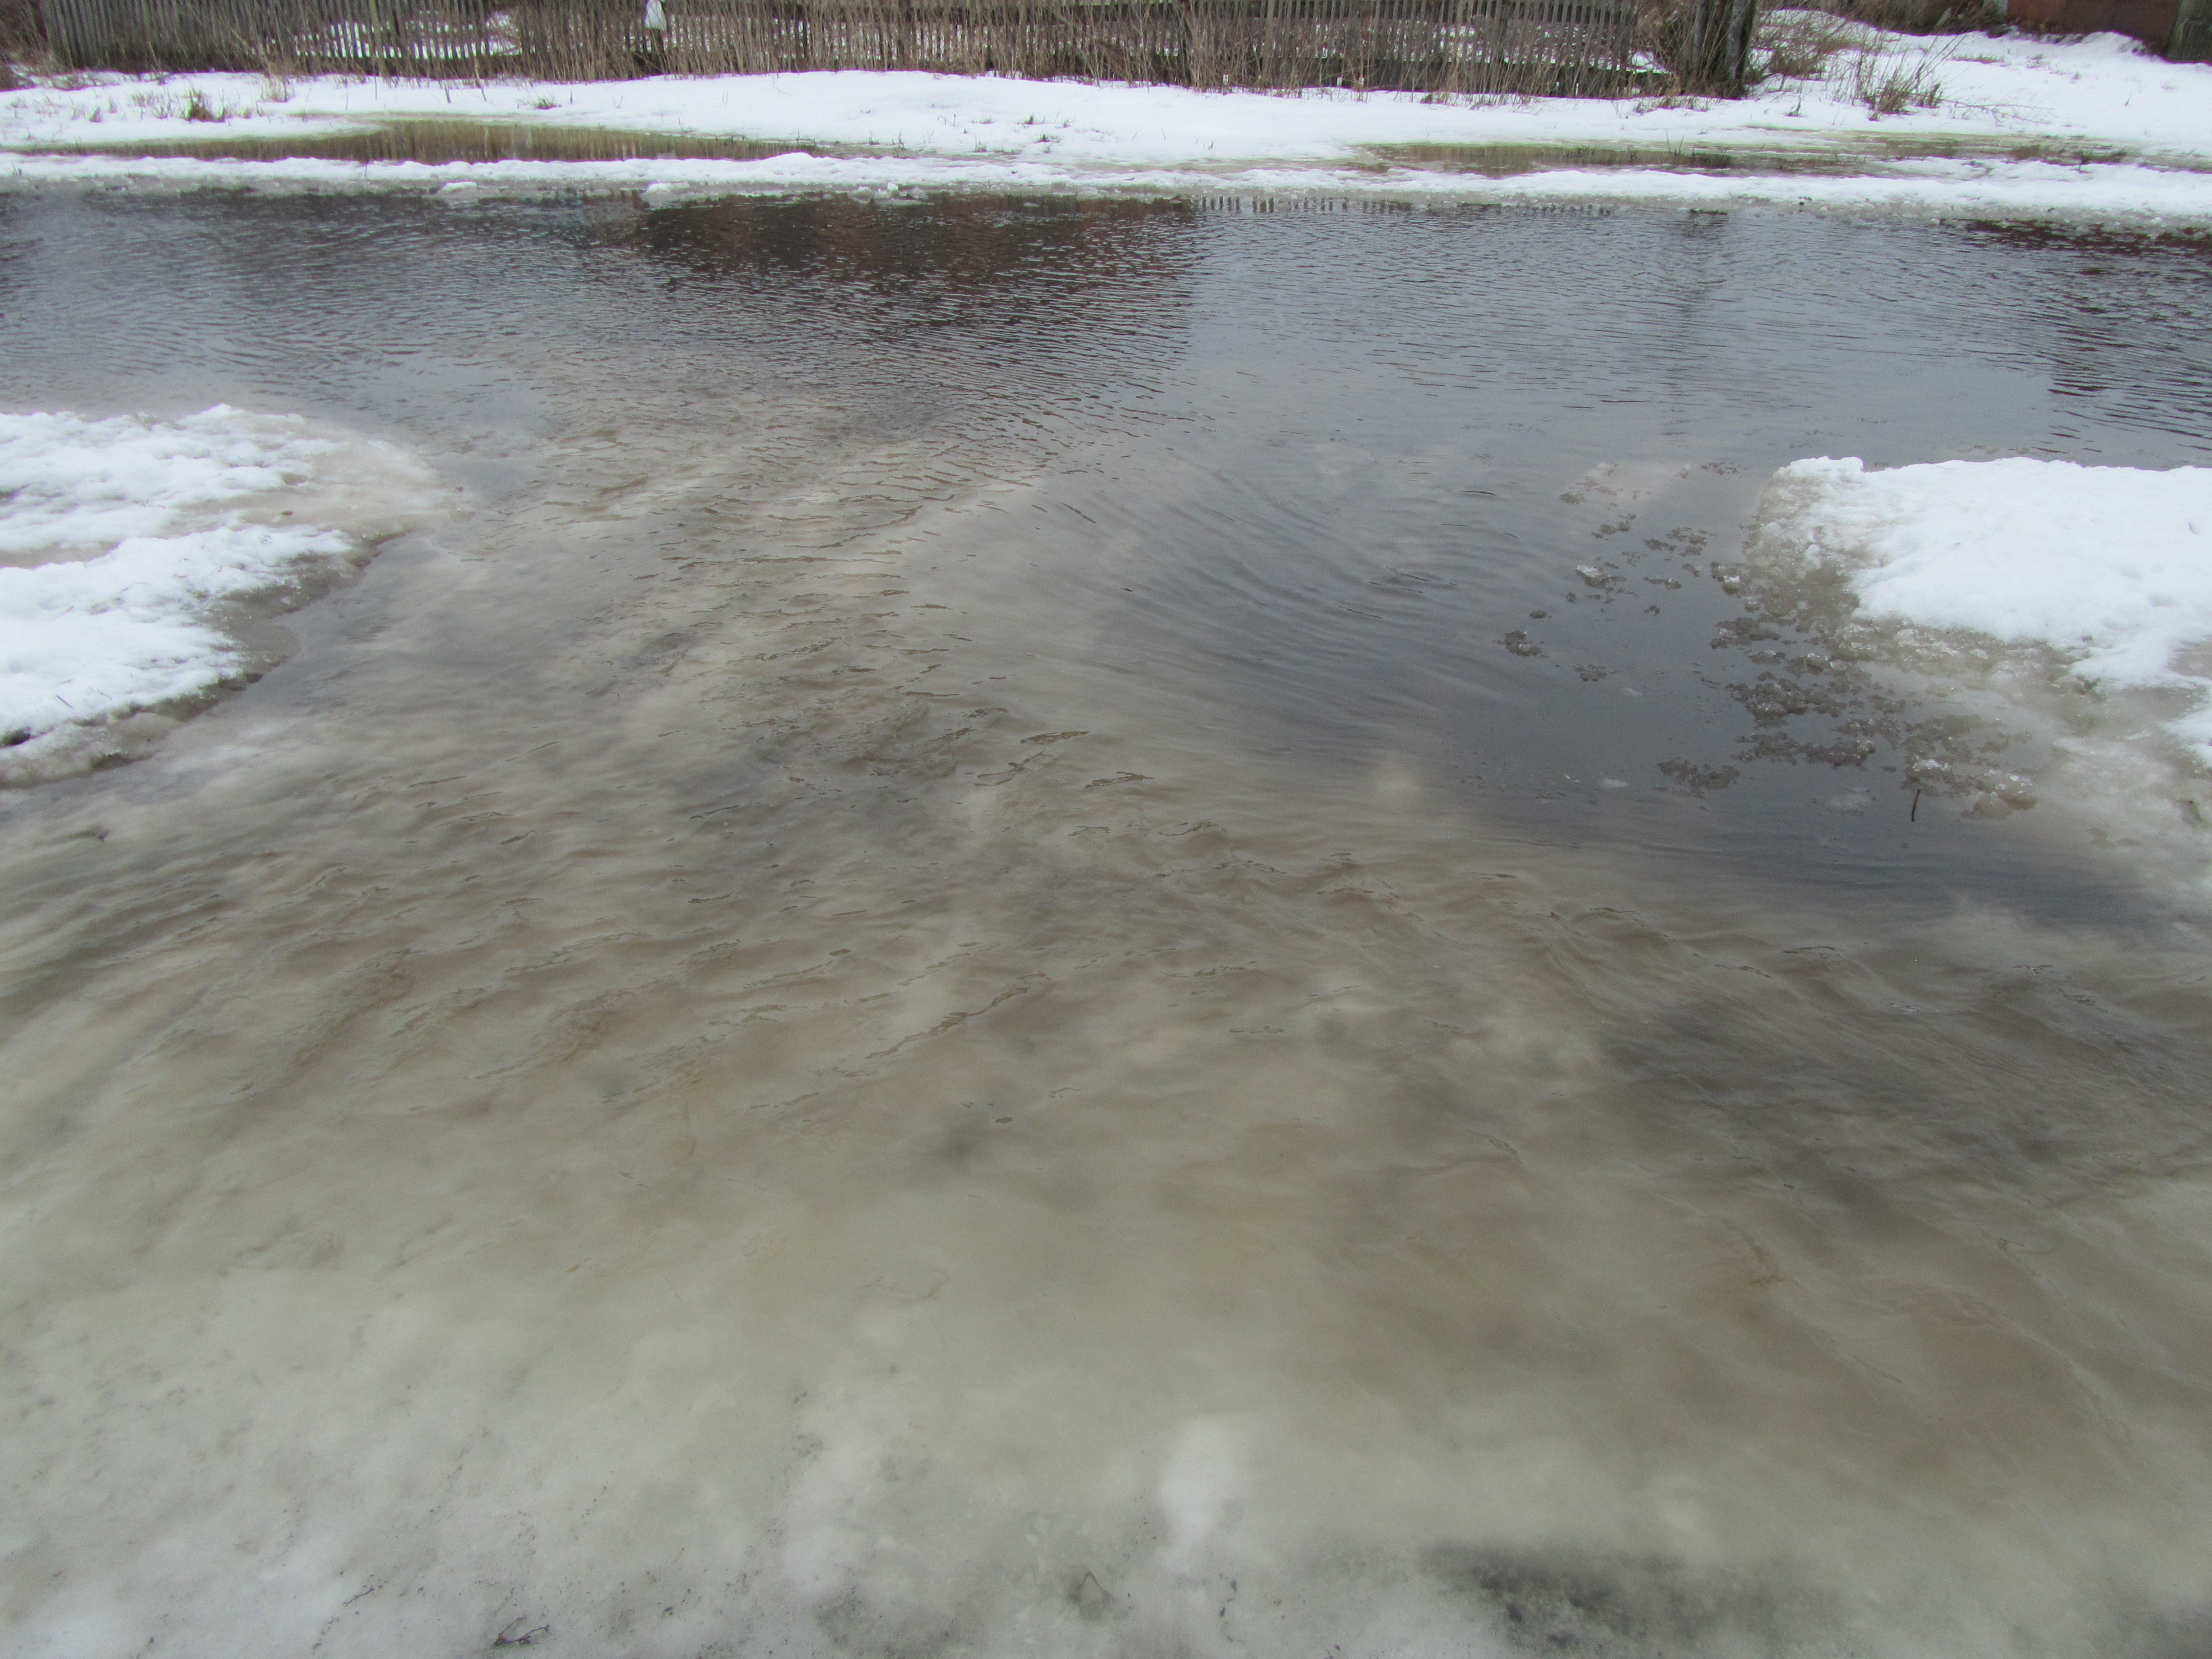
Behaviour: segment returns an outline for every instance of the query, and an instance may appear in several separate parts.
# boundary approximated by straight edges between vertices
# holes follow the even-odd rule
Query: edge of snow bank
[[[1861,30],[1881,62],[1920,64],[1941,86],[1933,107],[1874,118],[1843,70],[1807,80],[1773,79],[1743,100],[1434,100],[1416,94],[1321,88],[1274,92],[865,70],[555,82],[428,83],[320,76],[285,82],[252,76],[94,76],[0,94],[0,185],[47,181],[169,187],[650,191],[658,197],[757,191],[947,190],[1177,194],[1318,194],[1480,201],[1650,201],[1694,205],[1753,204],[2198,225],[2212,222],[2212,65],[2167,64],[2118,35],[2063,42],[1969,35],[1934,41]],[[597,131],[789,147],[762,160],[458,161],[449,165],[329,160],[132,159],[117,149],[240,142],[271,147],[415,120],[495,125],[520,133]],[[1451,169],[1479,152],[1503,149],[1541,169],[1502,179]],[[1672,170],[1717,153],[1739,165],[1719,176]],[[1817,175],[1755,170],[1796,164],[1822,169]],[[1625,166],[1591,167],[1593,149]]]
[[[1749,659],[1768,666],[1744,688],[1755,715],[1765,710],[1770,743],[1795,718],[1834,725],[1826,744],[1783,742],[1782,750],[1838,765],[1863,764],[1885,740],[1900,751],[1903,788],[1965,799],[1967,816],[1994,817],[2047,799],[2060,816],[2148,860],[2158,841],[2193,883],[2212,874],[2203,799],[2212,769],[2212,466],[2148,470],[2028,458],[1932,463],[1871,471],[1857,458],[1795,461],[1772,477],[1741,569],[1715,573],[1746,600],[1747,616],[1722,631],[1736,641],[1771,641]]]
[[[2027,458],[1932,463],[1869,471],[1860,459],[1813,458],[1783,467],[1772,485],[1784,503],[1769,533],[1802,541],[1804,558],[1844,569],[1863,613],[1928,627],[1966,629],[2012,643],[2044,643],[2063,656],[2076,677],[2130,688],[2179,687],[2212,692],[2212,678],[2175,667],[2176,653],[2212,638],[2212,467],[2155,471]]]
[[[1098,168],[1036,162],[924,157],[824,157],[796,153],[751,161],[357,162],[313,158],[258,161],[23,155],[0,159],[0,187],[61,184],[177,189],[234,188],[263,191],[412,191],[457,198],[553,192],[641,191],[650,203],[748,194],[962,191],[1011,193],[1358,197],[1474,204],[1563,203],[1906,212],[1947,217],[2049,220],[2190,230],[2212,226],[2212,173],[2179,172],[2122,164],[1928,162],[1885,175],[1708,174],[1652,168],[1563,169],[1500,177],[1405,167]]]
[[[343,578],[428,508],[434,480],[392,445],[326,432],[296,416],[257,415],[219,405],[173,422],[130,415],[94,419],[64,412],[0,413],[0,783],[38,782],[141,753],[194,702],[264,666],[237,637],[241,605],[289,610]]]
[[[2126,152],[2106,159],[2212,159],[2212,66],[2167,64],[2118,34],[2063,41],[1972,34],[1930,39],[1844,25],[1850,40],[1821,75],[1771,78],[1744,100],[1435,99],[1423,94],[1344,89],[1205,90],[1165,85],[853,70],[575,82],[424,82],[319,76],[283,82],[252,75],[92,76],[0,94],[0,144],[17,148],[283,137],[309,124],[470,119],[544,130],[581,127],[785,144],[1115,167],[1344,164],[1387,145],[1788,145],[1883,155],[1891,146],[1939,140],[2060,141]],[[1857,86],[1864,52],[1886,67],[1924,70],[1934,106],[1873,118]]]

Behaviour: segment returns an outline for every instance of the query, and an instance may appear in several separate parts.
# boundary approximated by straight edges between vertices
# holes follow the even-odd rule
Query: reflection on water
[[[1650,167],[1692,173],[1797,173],[1861,176],[1889,164],[1936,161],[1977,162],[2044,162],[2072,167],[2124,162],[2132,158],[2126,151],[2050,140],[1996,139],[1962,136],[1885,137],[1880,135],[1853,135],[1849,143],[1830,147],[1816,141],[1767,147],[1740,143],[1585,144],[1405,144],[1370,146],[1369,153],[1383,163],[1503,177],[1554,168],[1600,169]],[[2170,163],[2186,169],[2197,165],[2184,156]]]
[[[476,511],[293,619],[294,657],[136,766],[0,800],[7,1005],[7,1609],[25,1651],[468,1651],[532,1640],[581,1653],[1018,1653],[2187,1654],[2210,1638],[2205,957],[2194,889],[2049,811],[1905,816],[1902,741],[1949,706],[1913,687],[1863,766],[1742,755],[1745,592],[1723,584],[1773,468],[1827,452],[1885,464],[1992,451],[2201,464],[2212,361],[2202,250],[2016,242],[1972,229],[1648,213],[1212,211],[1185,204],[748,202],[688,209],[54,195],[0,203],[0,397],[17,404],[281,407],[408,441],[475,491]],[[2057,303],[2093,262],[2119,295],[2108,329]]]
[[[342,126],[328,121],[305,120],[297,131],[239,133],[216,124],[186,139],[42,145],[45,153],[258,161],[304,157],[375,162],[406,161],[433,164],[517,160],[550,161],[694,159],[756,160],[796,151],[809,154],[858,153],[850,149],[681,133],[635,132],[592,127],[462,118],[403,118]]]

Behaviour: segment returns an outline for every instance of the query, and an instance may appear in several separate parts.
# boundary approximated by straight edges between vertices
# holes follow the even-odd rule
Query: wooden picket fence
[[[665,27],[647,31],[639,0],[41,0],[50,52],[64,67],[135,70],[249,69],[285,73],[332,71],[413,77],[593,80],[641,75],[896,69],[1167,83],[1206,88],[1357,87],[1437,92],[1588,95],[1630,91],[1650,78],[1637,68],[1638,0],[664,0]]]

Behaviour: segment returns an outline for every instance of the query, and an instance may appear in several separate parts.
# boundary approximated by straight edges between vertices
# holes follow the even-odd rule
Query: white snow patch
[[[2154,471],[2029,459],[1946,462],[1871,471],[1858,459],[1803,459],[1781,470],[1768,533],[1798,545],[1810,562],[1844,568],[1864,615],[1977,633],[2013,643],[2045,642],[2071,664],[2070,673],[2111,688],[2180,688],[2197,694],[2198,707],[2171,728],[2198,744],[2212,743],[2212,671],[2186,659],[2190,648],[2212,640],[2212,467]]]
[[[492,82],[478,84],[303,77],[275,90],[259,76],[204,74],[152,80],[110,75],[70,88],[33,87],[0,95],[0,143],[13,147],[278,136],[414,117],[740,138],[771,143],[875,147],[911,155],[1025,156],[1112,166],[1346,161],[1389,144],[1852,144],[1933,137],[2041,137],[2084,140],[2202,161],[2212,157],[2212,66],[2165,63],[2121,35],[2065,42],[1968,35],[1939,44],[1944,99],[1935,107],[1876,119],[1843,88],[1826,80],[1772,82],[1744,100],[1561,99],[1430,101],[1423,94],[1314,89],[1296,93],[1203,92],[1176,87],[860,70],[581,82]],[[1931,42],[1893,36],[1887,51],[1926,51]],[[221,122],[186,118],[194,94]]]
[[[1182,88],[865,70],[589,82],[427,83],[311,77],[276,89],[258,76],[199,75],[155,82],[121,76],[0,94],[0,149],[17,153],[0,179],[114,179],[321,189],[356,185],[653,189],[657,199],[684,191],[922,188],[1389,192],[1483,199],[1643,199],[2161,217],[2199,223],[2212,214],[2212,66],[2166,64],[2118,35],[2065,43],[1967,36],[1935,46],[1904,38],[1878,44],[1884,53],[1941,51],[1937,106],[1876,120],[1837,78],[1774,82],[1741,101],[1563,99],[1431,101],[1414,93],[1201,93]],[[356,161],[34,157],[42,149],[310,137],[411,118],[459,118],[538,129],[586,128],[790,145],[793,153],[763,159],[363,165]],[[1690,148],[1728,149],[1745,164],[1722,178],[1683,170],[1678,160]],[[1522,169],[1508,179],[1468,169],[1465,152],[1500,147],[1539,152],[1484,163],[1488,171]],[[1629,166],[1594,169],[1565,165],[1592,148],[1614,149]],[[1808,165],[1863,177],[1774,172]],[[187,119],[194,99],[220,121]]]
[[[220,405],[177,421],[128,416],[94,419],[68,413],[0,414],[0,778],[15,781],[51,775],[96,758],[100,732],[125,714],[205,693],[245,666],[241,648],[217,616],[222,604],[280,587],[310,571],[343,568],[427,502],[428,475],[392,447],[319,433],[298,417],[255,415]]]
[[[1714,210],[1765,207],[2098,223],[2162,230],[2212,226],[2212,173],[2119,164],[1980,163],[1947,160],[1893,164],[1877,174],[1708,173],[1649,167],[1543,170],[1504,177],[1409,167],[1350,170],[1316,167],[1096,168],[1025,160],[820,156],[795,153],[752,161],[713,160],[362,163],[316,158],[255,161],[30,155],[0,159],[0,181],[128,184],[177,188],[236,185],[278,191],[422,190],[467,201],[486,191],[638,191],[652,206],[721,195],[961,190],[1029,193],[1365,197],[1424,201],[1659,205]]]

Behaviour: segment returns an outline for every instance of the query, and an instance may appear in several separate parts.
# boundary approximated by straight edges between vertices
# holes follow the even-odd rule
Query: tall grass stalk
[[[1958,53],[1961,42],[1957,37],[1936,40],[1898,34],[1824,10],[1790,9],[1769,12],[1761,18],[1757,36],[1755,62],[1763,77],[1824,82],[1841,99],[1863,106],[1873,117],[1897,115],[1915,109],[1934,109],[1947,101],[1942,72]]]
[[[1863,48],[1848,55],[1842,84],[1850,97],[1877,117],[1900,114],[1913,109],[1933,109],[1943,103],[1944,93],[1939,72],[1955,53],[1955,46],[1928,46],[1899,41],[1872,48]]]

